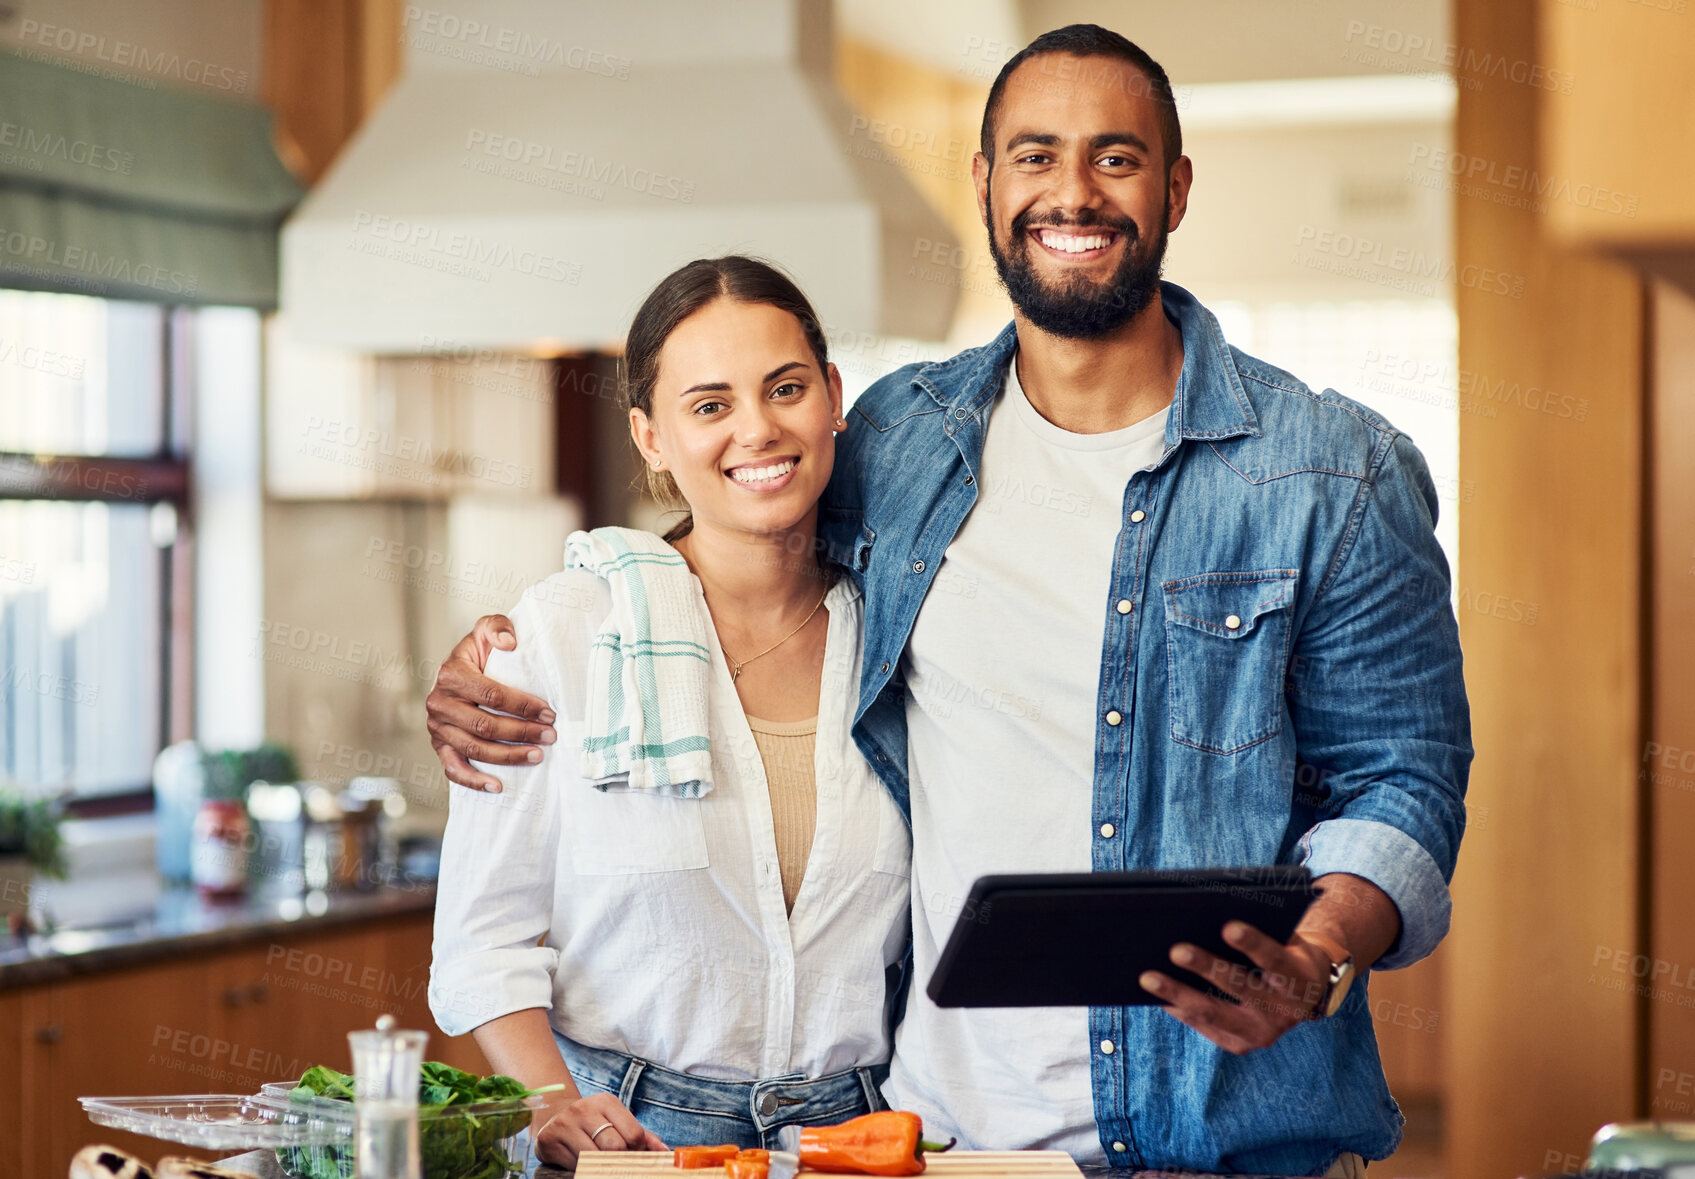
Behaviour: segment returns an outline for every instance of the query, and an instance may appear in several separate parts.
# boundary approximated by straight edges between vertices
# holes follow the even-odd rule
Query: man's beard
[[[1168,236],[1169,193],[1159,219],[1159,229],[1151,249],[1137,255],[1141,236],[1135,223],[1126,218],[1106,218],[1085,208],[1076,220],[1066,221],[1052,214],[1037,219],[1027,210],[1014,218],[1006,250],[996,240],[991,194],[989,200],[990,248],[1000,277],[1017,309],[1036,327],[1059,337],[1090,340],[1111,333],[1138,315],[1158,293]],[[1080,275],[1061,285],[1048,284],[1036,274],[1031,257],[1030,228],[1043,226],[1072,229],[1103,228],[1118,231],[1125,239],[1124,255],[1115,273],[1099,285]]]

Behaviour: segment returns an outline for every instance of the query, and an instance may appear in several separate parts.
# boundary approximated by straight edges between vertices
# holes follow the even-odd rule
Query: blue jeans
[[[585,1094],[598,1090],[616,1095],[646,1129],[671,1146],[736,1144],[744,1148],[777,1148],[776,1132],[786,1125],[831,1125],[884,1107],[872,1069],[859,1067],[809,1081],[799,1074],[750,1082],[714,1080],[686,1075],[613,1051],[582,1046],[554,1032],[554,1038],[579,1089]]]

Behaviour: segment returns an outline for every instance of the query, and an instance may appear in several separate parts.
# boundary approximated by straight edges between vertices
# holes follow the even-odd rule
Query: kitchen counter
[[[223,1160],[219,1165],[238,1170],[246,1170],[261,1179],[289,1179],[275,1161],[274,1151],[256,1151]],[[1135,1172],[1103,1166],[1084,1165],[1079,1167],[1084,1179],[1179,1179],[1171,1173],[1150,1171]],[[523,1179],[568,1179],[574,1172],[547,1165],[539,1165],[532,1159],[523,1174]],[[1180,1179],[1227,1179],[1223,1176],[1216,1177],[1196,1172],[1184,1172]],[[1269,1176],[1232,1175],[1228,1179],[1276,1179]]]
[[[251,895],[230,901],[206,901],[189,888],[169,888],[161,894],[151,914],[136,921],[94,929],[75,929],[18,938],[0,935],[0,990],[40,984],[293,934],[324,930],[396,916],[434,911],[435,887],[433,881],[408,885],[384,886],[365,892],[310,892],[303,895]]]
[[[260,1150],[221,1160],[220,1165],[231,1169],[247,1171],[261,1179],[289,1179],[276,1161],[274,1151]],[[523,1179],[569,1179],[574,1172],[545,1165],[539,1165],[532,1159],[523,1173]],[[161,1150],[161,1154],[169,1152]]]

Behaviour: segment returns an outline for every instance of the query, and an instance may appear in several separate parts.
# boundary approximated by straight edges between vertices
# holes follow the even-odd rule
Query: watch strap
[[[1322,933],[1312,932],[1299,935],[1305,940],[1320,947],[1331,965],[1323,981],[1323,988],[1308,1018],[1315,1021],[1327,1018],[1334,994],[1345,967],[1352,965],[1353,955],[1336,940]]]
[[[1319,947],[1326,955],[1333,968],[1341,965],[1353,957],[1339,942],[1325,934],[1317,932],[1301,933],[1302,939]]]

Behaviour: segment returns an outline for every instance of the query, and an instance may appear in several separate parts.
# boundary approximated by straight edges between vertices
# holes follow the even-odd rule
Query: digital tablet
[[[1222,941],[1224,924],[1237,919],[1284,943],[1318,893],[1305,866],[1282,865],[1253,868],[985,876],[976,880],[928,984],[927,995],[940,1007],[1119,1006],[1160,1003],[1137,982],[1142,971],[1156,970],[1212,994],[1223,995],[1203,979],[1170,963],[1169,950],[1177,942],[1187,942],[1251,969],[1251,960]]]

